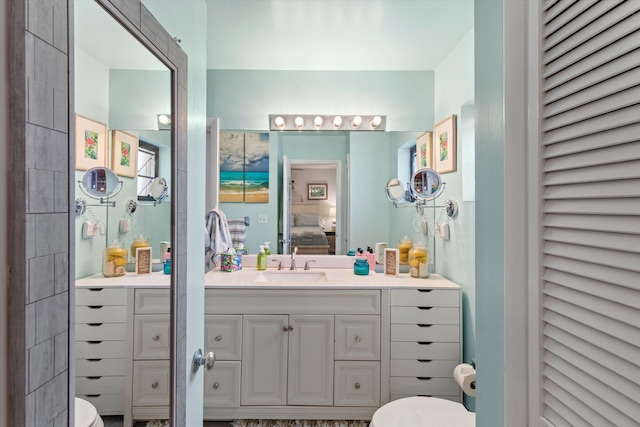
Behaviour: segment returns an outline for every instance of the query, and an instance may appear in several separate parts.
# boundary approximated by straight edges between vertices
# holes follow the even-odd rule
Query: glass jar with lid
[[[131,255],[132,261],[135,261],[136,255],[136,249],[139,248],[143,248],[150,247],[150,244],[148,240],[144,235],[140,234],[134,238],[134,240],[131,245]]]
[[[409,250],[412,248],[413,244],[411,240],[408,236],[404,236],[400,241],[397,246],[399,253],[399,264],[409,264]]]
[[[103,250],[102,269],[102,274],[106,277],[113,277],[122,276],[126,274],[125,266],[127,262],[128,251],[121,242],[115,240]]]
[[[369,264],[367,259],[359,257],[355,259],[354,266],[354,274],[359,275],[368,275],[369,273]]]
[[[409,251],[408,254],[408,262],[412,268],[419,268],[421,264],[428,264],[428,250],[424,244],[420,241],[417,241]]]

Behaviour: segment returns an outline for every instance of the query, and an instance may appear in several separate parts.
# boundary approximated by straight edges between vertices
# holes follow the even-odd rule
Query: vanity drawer
[[[434,307],[459,307],[460,303],[460,294],[458,290],[426,289],[392,289],[390,293],[390,301],[392,306],[406,306],[413,307],[417,306]]]
[[[75,327],[76,341],[126,341],[126,323],[114,323],[110,324],[106,323],[98,323],[92,324],[76,324]]]
[[[91,305],[127,305],[127,293],[125,288],[110,288],[75,288],[75,302],[76,306]]]
[[[164,406],[169,405],[170,389],[169,361],[135,361],[133,367],[133,385],[132,402],[133,406]]]
[[[170,314],[170,293],[169,289],[135,289],[135,303],[134,310],[136,314]]]
[[[125,398],[123,393],[118,394],[89,395],[83,395],[77,394],[78,397],[86,400],[93,404],[100,415],[120,415],[124,413],[124,406]]]
[[[205,370],[204,377],[204,405],[210,407],[239,407],[240,403],[241,361],[216,361],[212,370]]]
[[[391,377],[390,382],[391,394],[401,394],[417,396],[418,395],[458,395],[460,391],[451,374],[451,378],[438,378],[398,377]]]
[[[93,376],[91,377],[76,377],[76,394],[87,395],[118,394],[123,394],[125,387],[125,376],[99,376],[97,377]]]
[[[359,362],[335,362],[334,390],[335,394],[334,401],[334,406],[355,406],[376,407],[380,406],[380,362]]]
[[[460,357],[460,345],[456,342],[391,342],[391,359],[429,359],[452,360],[458,361]]]
[[[82,323],[122,323],[126,322],[126,306],[114,305],[91,305],[89,306],[76,306],[75,315],[77,324]]]
[[[121,376],[125,374],[125,359],[76,359],[76,377],[109,376]]]
[[[408,341],[431,342],[435,341],[442,342],[460,342],[460,325],[421,325],[399,324],[391,324],[391,341]]]
[[[242,315],[205,315],[205,353],[212,351],[215,353],[216,360],[241,360],[242,335]]]
[[[391,306],[391,323],[424,324],[459,324],[460,320],[460,313],[458,307],[414,307],[416,306],[399,307]]]
[[[392,377],[439,377],[448,378],[453,376],[453,371],[458,364],[458,360],[407,360],[391,359],[390,372]]]
[[[168,315],[137,315],[134,320],[134,359],[168,359],[170,355],[170,320]]]
[[[120,358],[124,359],[126,355],[126,341],[84,341],[75,343],[75,355],[76,359],[90,359],[113,358]]]
[[[335,360],[380,360],[380,316],[371,316],[339,315],[335,317]]]

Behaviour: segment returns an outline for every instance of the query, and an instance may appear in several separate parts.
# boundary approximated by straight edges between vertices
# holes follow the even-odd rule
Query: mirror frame
[[[436,170],[429,168],[421,168],[414,172],[411,178],[410,187],[411,194],[419,200],[430,201],[435,199],[440,196],[444,189],[444,183],[440,174]],[[430,175],[437,181],[437,187],[429,193],[427,195],[418,189],[416,180],[420,177],[420,182],[422,182],[424,187],[425,176],[427,176]],[[434,181],[426,178],[427,183]]]
[[[179,390],[184,390],[186,382],[187,351],[186,347],[178,348],[178,342],[186,343],[186,316],[187,250],[186,234],[187,214],[187,170],[188,164],[187,160],[188,57],[180,46],[144,5],[141,0],[114,1],[108,0],[95,0],[110,15],[166,66],[171,72],[171,90],[173,121],[171,131],[171,187],[170,192],[174,195],[171,206],[171,239],[174,254],[170,282],[170,406],[169,417],[174,425],[183,425],[186,421],[186,396],[177,394]],[[67,0],[71,18],[74,0]],[[73,35],[73,18],[69,22],[69,33]],[[177,223],[182,227],[179,233]],[[74,66],[71,58],[70,68]],[[69,401],[69,407],[73,407]]]
[[[121,181],[114,171],[105,167],[94,167],[85,172],[81,181],[80,182],[81,190],[89,196],[97,198],[107,198],[115,195],[121,186]],[[104,175],[104,181],[100,180],[101,171]],[[103,188],[100,184],[104,184],[104,188],[102,191],[99,189]],[[98,185],[97,189],[93,188]]]

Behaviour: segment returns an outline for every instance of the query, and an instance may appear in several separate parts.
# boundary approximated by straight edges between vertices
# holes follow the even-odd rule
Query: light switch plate
[[[258,223],[262,224],[266,224],[268,222],[266,214],[258,214]]]

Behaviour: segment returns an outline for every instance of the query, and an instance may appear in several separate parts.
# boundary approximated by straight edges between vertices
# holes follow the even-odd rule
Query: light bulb
[[[274,121],[275,125],[279,128],[283,128],[285,124],[285,121],[283,117],[279,116],[277,117],[276,117]]]
[[[168,125],[171,123],[171,119],[169,115],[165,114],[159,114],[158,117],[158,122],[163,125]]]
[[[323,118],[320,116],[316,116],[314,119],[314,124],[316,128],[320,128],[322,126],[323,122]]]
[[[296,127],[298,128],[302,128],[304,125],[304,120],[301,116],[297,116],[294,121]]]
[[[354,129],[355,128],[359,127],[362,122],[362,117],[360,116],[355,116],[352,120],[351,125]]]
[[[374,116],[370,123],[371,127],[375,128],[379,127],[382,123],[382,118],[379,116]]]
[[[333,126],[336,128],[340,128],[342,125],[343,120],[341,116],[335,116],[333,120]]]

